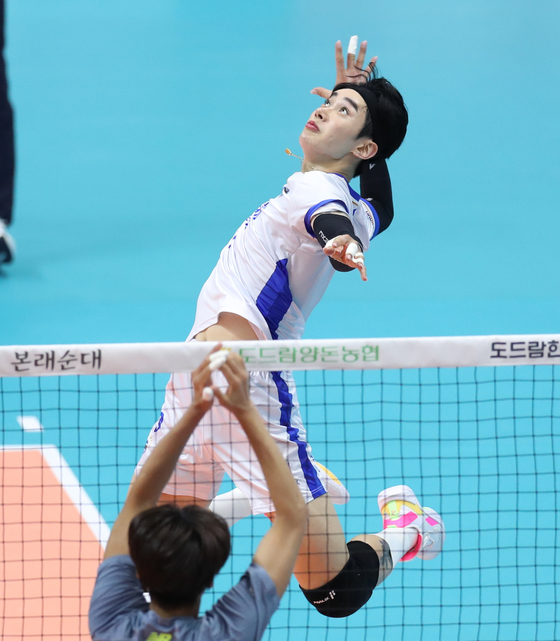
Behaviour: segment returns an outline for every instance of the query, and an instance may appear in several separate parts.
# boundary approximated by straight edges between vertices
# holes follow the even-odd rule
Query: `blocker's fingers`
[[[222,343],[220,342],[218,342],[212,349],[209,355],[211,355],[219,351],[219,350],[223,349]]]
[[[214,358],[210,358],[210,367],[212,371],[216,369],[216,367],[220,367],[220,365],[216,365],[216,363],[221,363],[225,362],[227,355],[228,354],[220,353]]]
[[[359,252],[359,248],[357,244],[354,242],[352,242],[348,244],[346,251],[346,258],[349,260],[354,260],[355,255]]]
[[[221,355],[211,360],[210,364],[209,366],[211,371],[215,371],[216,369],[220,369],[225,363],[227,359],[227,354],[221,354]]]
[[[205,361],[207,358],[209,362],[212,362],[212,359],[216,357],[216,355],[220,353],[220,351],[222,348],[222,343],[217,343],[211,350],[207,355]]]
[[[242,375],[246,374],[246,370],[243,359],[240,355],[234,352],[231,352],[227,362],[233,372],[239,375]]]
[[[243,379],[239,372],[237,372],[232,368],[231,361],[228,359],[223,365],[221,369],[222,374],[224,375],[229,385],[227,394],[229,394],[237,388]]]
[[[212,388],[210,387],[206,387],[203,389],[202,396],[203,400],[208,401],[209,401],[213,400],[214,396],[214,392]]]
[[[211,362],[216,359],[222,358],[223,356],[227,357],[230,352],[230,348],[222,347],[220,343],[220,349],[216,351],[215,349],[209,356],[210,362]]]

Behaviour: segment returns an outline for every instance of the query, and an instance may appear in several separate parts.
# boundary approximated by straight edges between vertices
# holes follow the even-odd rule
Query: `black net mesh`
[[[559,509],[560,367],[544,366],[358,371],[295,372],[302,417],[315,458],[333,472],[350,491],[350,502],[336,507],[348,539],[360,533],[377,533],[383,528],[376,495],[386,487],[403,483],[413,488],[420,501],[443,515],[448,536],[442,554],[433,560],[401,563],[359,612],[346,619],[328,619],[314,611],[293,581],[268,629],[264,639],[386,640],[446,639],[516,640],[560,638],[557,590]],[[0,378],[1,453],[0,637],[4,639],[88,639],[87,611],[96,571],[110,527],[123,504],[135,466],[152,425],[158,420],[167,378],[166,374]],[[250,516],[233,525],[233,554],[202,603],[203,610],[240,578],[269,522],[264,516]],[[220,491],[233,487],[227,476]]]

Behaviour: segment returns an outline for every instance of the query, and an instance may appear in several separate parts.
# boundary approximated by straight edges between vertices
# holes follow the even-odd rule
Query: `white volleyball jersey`
[[[315,237],[311,224],[313,215],[325,211],[340,211],[349,217],[365,252],[379,229],[378,216],[371,204],[354,191],[342,175],[318,171],[292,174],[279,196],[261,205],[240,227],[220,255],[218,263],[204,285],[198,298],[195,323],[187,340],[217,322],[220,312],[232,312],[245,318],[263,333],[261,338],[278,339],[298,339],[302,337],[306,320],[323,295],[335,271]]]

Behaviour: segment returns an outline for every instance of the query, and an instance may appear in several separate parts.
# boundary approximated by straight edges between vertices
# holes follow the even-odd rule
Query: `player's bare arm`
[[[241,357],[231,352],[220,369],[230,384],[225,394],[217,388],[213,388],[218,401],[236,416],[247,436],[262,468],[276,512],[273,524],[260,543],[254,556],[254,561],[266,570],[276,586],[278,595],[282,596],[289,582],[302,541],[307,524],[307,507],[303,498],[281,453],[266,428],[261,417],[249,396],[248,374]]]
[[[203,397],[203,390],[210,383],[211,361],[210,355],[192,374],[194,398],[192,403],[178,423],[156,447],[137,477],[132,484],[122,510],[114,523],[104,556],[105,559],[118,554],[129,554],[128,539],[128,531],[131,520],[138,514],[157,505],[158,500],[174,469],[178,459],[187,441],[202,418],[213,402]],[[221,346],[217,345],[210,354],[215,353]]]

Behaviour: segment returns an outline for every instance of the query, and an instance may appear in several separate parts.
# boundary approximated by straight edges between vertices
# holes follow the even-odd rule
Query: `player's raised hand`
[[[363,68],[364,63],[367,51],[367,41],[363,41],[360,45],[358,53],[357,50],[358,36],[352,36],[349,43],[347,56],[345,65],[342,45],[341,41],[337,41],[335,45],[336,84],[348,82],[359,84],[365,83],[376,64],[378,57],[374,56],[370,61],[367,67]],[[311,93],[317,95],[326,99],[330,97],[332,91],[323,87],[317,87],[311,90]]]
[[[230,411],[236,415],[247,411],[253,408],[249,392],[249,377],[243,359],[236,353],[230,352],[226,359],[220,367],[220,371],[225,375],[229,385],[227,391],[224,393],[216,387],[212,388],[219,402]]]
[[[353,238],[347,234],[336,236],[327,242],[323,249],[324,253],[331,258],[351,267],[358,269],[363,281],[367,281],[367,272],[366,270],[364,256],[359,246]]]

